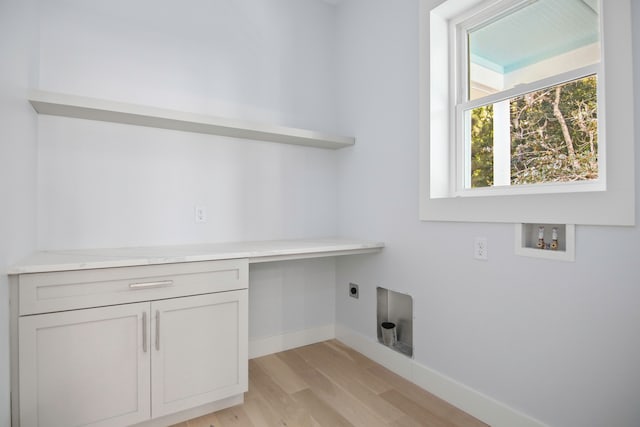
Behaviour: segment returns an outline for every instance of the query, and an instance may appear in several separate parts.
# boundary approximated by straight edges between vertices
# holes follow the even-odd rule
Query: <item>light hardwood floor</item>
[[[278,426],[299,427],[384,426],[407,427],[419,426],[440,427],[478,427],[487,425],[409,382],[336,340],[332,340],[254,359],[249,361],[249,390],[245,395],[244,404],[175,425],[174,427]]]

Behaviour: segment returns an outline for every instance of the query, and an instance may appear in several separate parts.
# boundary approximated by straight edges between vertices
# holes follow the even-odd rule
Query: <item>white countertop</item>
[[[265,262],[377,252],[384,248],[384,243],[338,238],[324,238],[319,239],[284,240],[270,241],[240,242],[148,247],[42,251],[35,253],[21,262],[10,267],[7,273],[10,275],[19,274],[134,266],[243,258],[248,258],[250,263]]]

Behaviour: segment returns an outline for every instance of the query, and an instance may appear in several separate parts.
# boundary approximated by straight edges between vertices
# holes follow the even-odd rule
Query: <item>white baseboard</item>
[[[249,342],[249,359],[263,356],[315,343],[336,338],[334,324],[330,324],[319,327],[263,338],[252,338]]]
[[[493,427],[547,427],[545,424],[502,403],[417,362],[359,333],[340,325],[335,325],[335,334],[337,339],[343,343],[410,381]]]

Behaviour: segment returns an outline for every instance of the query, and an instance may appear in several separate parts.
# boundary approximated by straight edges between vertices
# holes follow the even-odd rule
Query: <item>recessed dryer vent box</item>
[[[382,330],[381,326],[383,322],[391,322],[395,324],[395,332],[396,336],[395,343],[388,347],[409,357],[413,357],[413,301],[410,295],[395,292],[378,286],[377,291],[377,333],[378,341],[384,345]]]

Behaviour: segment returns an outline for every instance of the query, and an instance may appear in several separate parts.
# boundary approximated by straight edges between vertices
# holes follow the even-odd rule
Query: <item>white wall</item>
[[[250,265],[249,320],[249,328],[250,340],[293,333],[303,330],[311,330],[333,324],[335,320],[335,258],[319,258],[321,259],[298,260],[290,262],[273,262],[254,264]]]
[[[637,404],[640,393],[640,339],[639,228],[576,227],[576,263],[562,263],[514,256],[513,225],[419,222],[418,212],[418,0],[349,0],[340,6],[338,36],[340,43],[340,125],[345,133],[354,133],[359,140],[355,147],[340,152],[339,228],[342,233],[383,240],[387,246],[381,255],[342,258],[337,261],[337,323],[374,340],[376,336],[376,285],[413,295],[415,316],[414,335],[415,361],[552,426],[609,426],[632,427],[640,425],[640,409]],[[475,236],[488,237],[489,261],[474,261],[471,247]],[[342,291],[350,281],[360,284],[360,300],[351,299]],[[633,21],[640,22],[639,2],[634,2]],[[640,46],[639,31],[635,33],[636,46]]]
[[[43,116],[39,118],[39,245],[40,249],[127,246],[322,236],[336,233],[337,168],[335,152],[325,150],[131,126]],[[190,0],[186,2],[50,0],[41,2],[40,68],[39,85],[41,89],[307,128],[335,132],[335,75],[331,72],[335,7],[317,0],[293,0],[214,2],[206,0]],[[194,205],[206,206],[209,219],[205,225],[194,223]]]
[[[333,60],[333,28],[335,8],[319,0],[272,0],[265,2],[250,0],[219,1],[189,0],[179,2],[144,0],[132,2],[125,0],[100,0],[88,2],[81,0],[42,0],[40,85],[43,89],[178,109],[248,119],[264,119],[278,124],[331,130],[335,117],[333,85],[335,78],[329,67]]]
[[[2,62],[0,69],[0,248],[0,426],[8,426],[10,417],[9,398],[9,333],[8,286],[5,271],[7,267],[35,249],[36,243],[36,187],[36,133],[35,116],[26,100],[26,89],[34,82],[37,69],[37,26],[35,2],[28,0],[0,0],[0,55]]]
[[[40,249],[139,246],[244,240],[254,240],[334,235],[336,231],[337,165],[335,152],[325,150],[107,123],[47,116],[39,116],[38,216]],[[195,223],[194,205],[206,206],[207,223]]]
[[[331,236],[337,233],[337,155],[335,151],[42,115],[38,119],[38,248],[47,249],[136,246]],[[333,62],[335,7],[317,0],[227,1],[191,0],[186,2],[41,0],[39,89],[332,132],[336,126]],[[333,259],[251,266],[250,336],[254,339],[276,336],[308,328],[333,324],[335,269]],[[194,206],[206,206],[208,220],[205,224],[195,223]],[[325,304],[326,310],[313,309],[315,300]]]

